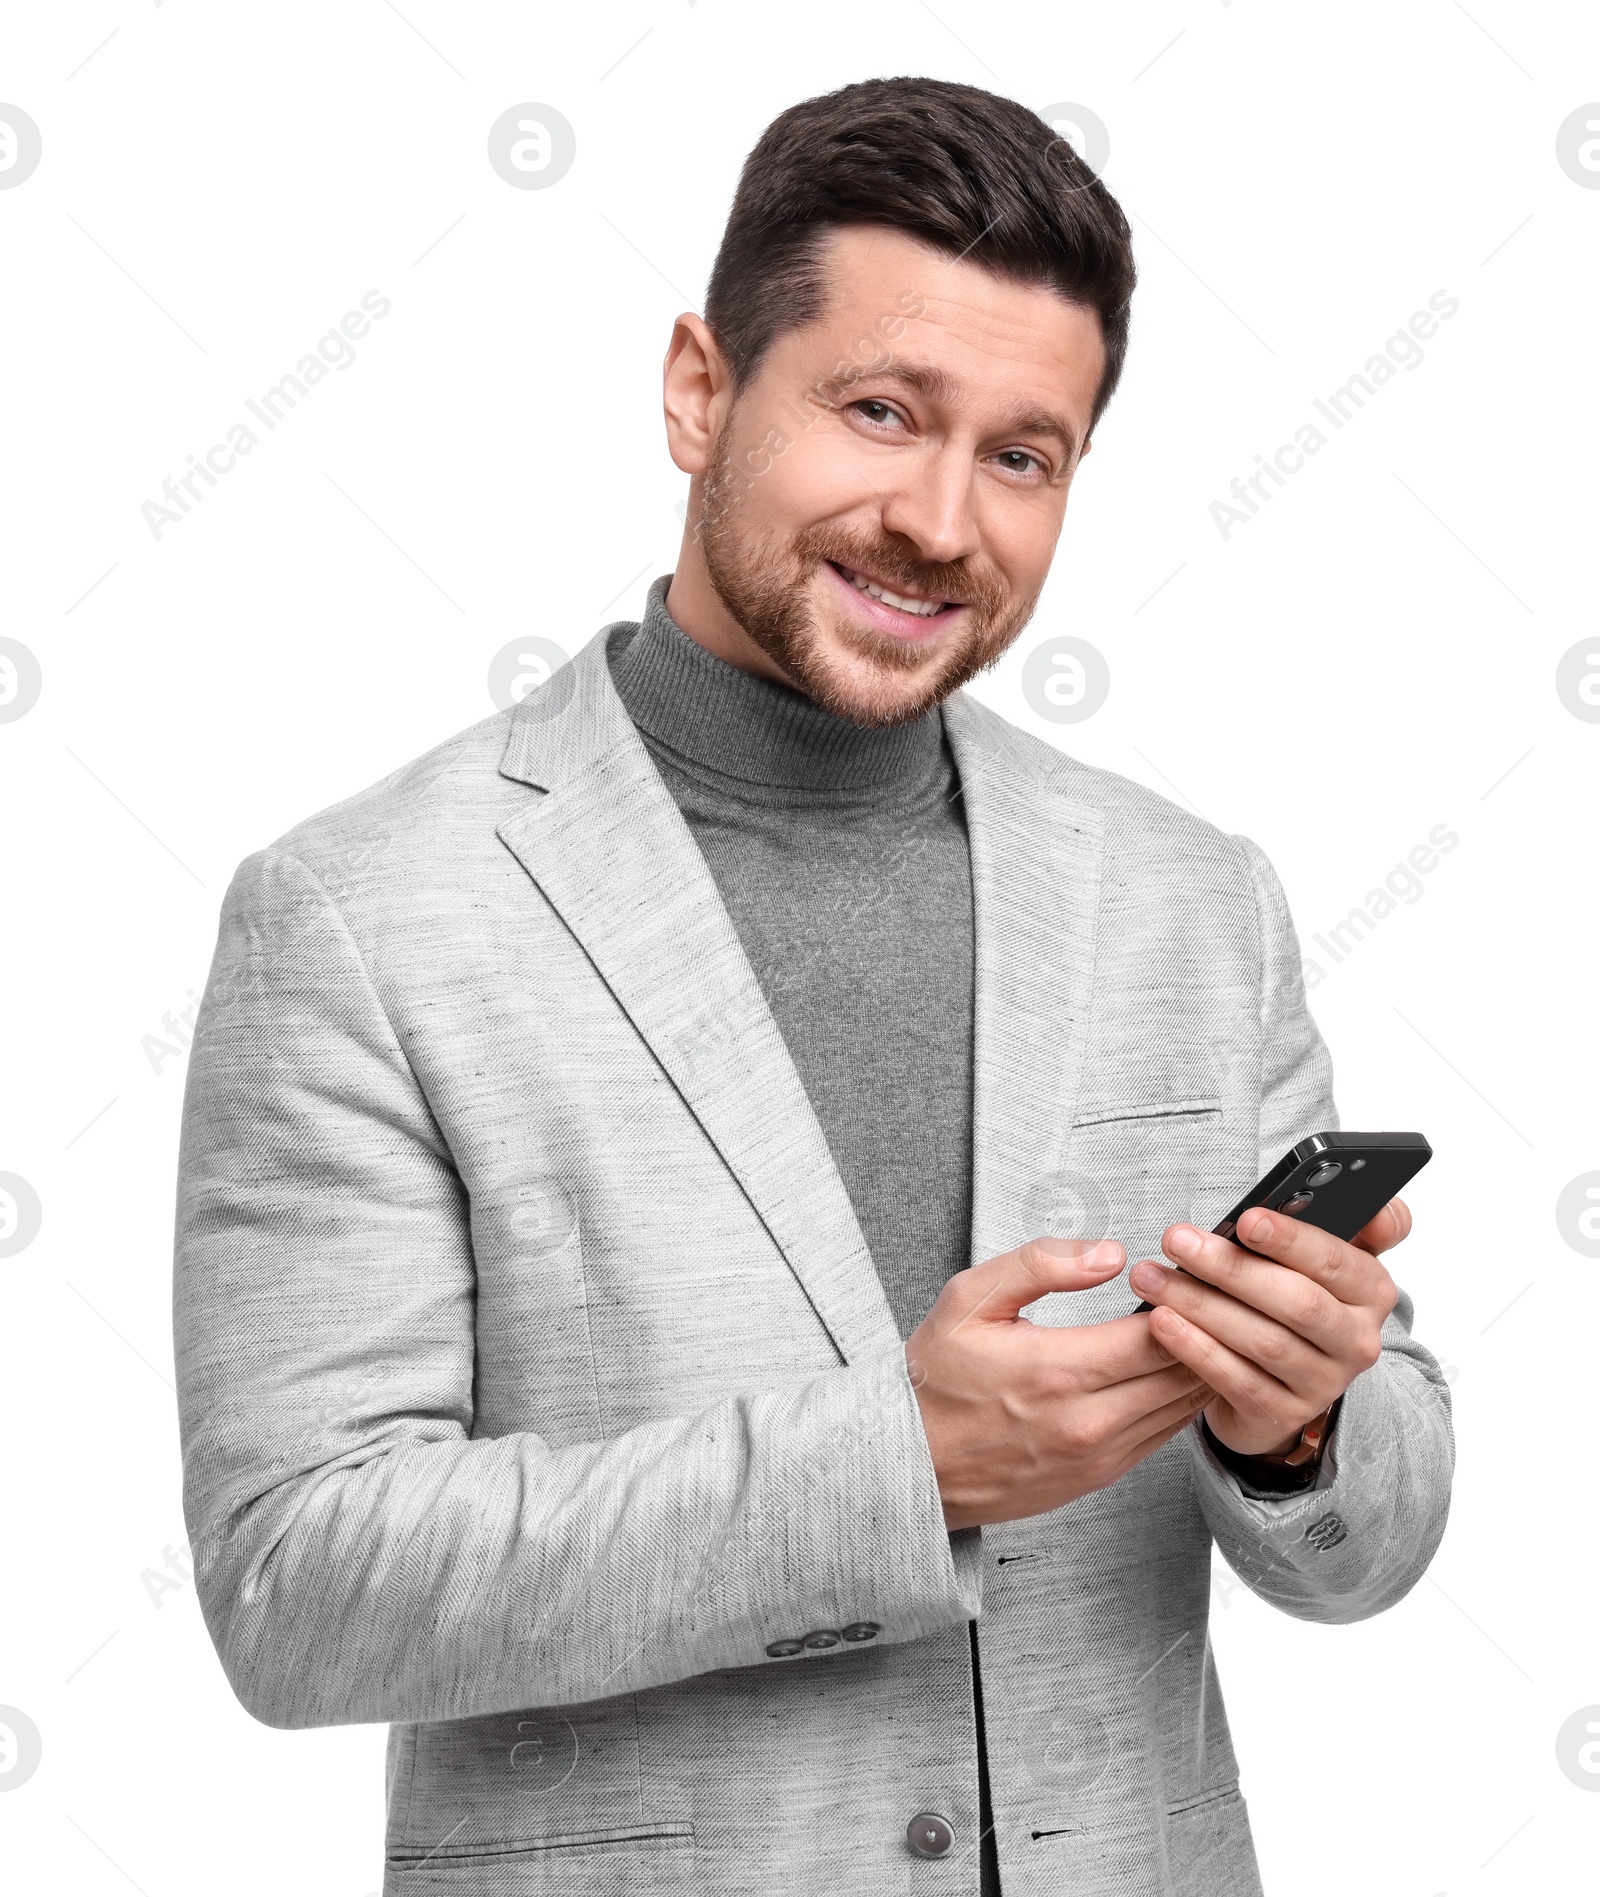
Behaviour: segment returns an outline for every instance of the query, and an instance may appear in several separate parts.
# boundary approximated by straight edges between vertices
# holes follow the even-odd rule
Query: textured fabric
[[[977,1774],[967,1624],[979,1612],[991,1784],[1006,1897],[1254,1897],[1260,1888],[1206,1630],[1211,1540],[1259,1596],[1308,1621],[1353,1621],[1398,1601],[1421,1574],[1444,1527],[1452,1456],[1447,1391],[1401,1299],[1379,1360],[1347,1392],[1322,1490],[1278,1501],[1249,1499],[1189,1430],[1109,1489],[1027,1522],[948,1534],[896,1324],[825,1139],[705,862],[617,696],[598,640],[534,694],[246,859],[230,887],[188,1068],[179,1185],[174,1313],[186,1508],[198,1596],[229,1681],[248,1710],[275,1727],[390,1720],[385,1895],[663,1892],[856,1897],[976,1890]],[[1145,1256],[1175,1216],[1209,1225],[1287,1144],[1338,1122],[1282,890],[1260,850],[1112,773],[1084,768],[957,693],[942,709],[966,804],[976,912],[972,1257],[1093,1217]],[[1039,1323],[1096,1322],[1137,1301],[1122,1282],[1030,1307]],[[924,1810],[945,1815],[957,1842],[944,1860],[912,1858],[905,1825]]]
[[[614,642],[609,658],[612,681],[706,860],[823,1131],[903,1338],[926,1316],[945,1281],[970,1263],[973,928],[970,860],[955,762],[936,711],[909,725],[877,730],[850,724],[779,683],[745,673],[710,653],[676,626],[664,602],[670,575],[651,586],[639,631]],[[988,1797],[976,1624],[972,1640],[980,1799],[980,1897],[1002,1897]]]
[[[970,860],[955,764],[936,710],[914,724],[885,730],[851,725],[784,686],[742,672],[698,645],[670,620],[658,580],[638,633],[614,647],[612,680],[703,854],[827,1141],[903,1337],[911,1334],[951,1275],[970,1264],[973,935]]]

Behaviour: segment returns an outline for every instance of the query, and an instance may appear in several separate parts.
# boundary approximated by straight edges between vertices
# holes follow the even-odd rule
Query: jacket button
[[[799,1640],[787,1639],[773,1642],[766,1646],[765,1651],[768,1656],[776,1658],[790,1657],[802,1651],[802,1644]]]
[[[837,1645],[840,1637],[837,1632],[830,1630],[818,1630],[807,1634],[802,1641],[805,1648],[816,1650],[827,1649]]]
[[[881,1630],[880,1624],[869,1622],[851,1623],[842,1629],[842,1638],[848,1642],[863,1642],[872,1640]]]
[[[936,1813],[921,1813],[912,1819],[907,1829],[907,1841],[912,1854],[927,1859],[942,1857],[952,1848],[955,1834],[948,1820]]]

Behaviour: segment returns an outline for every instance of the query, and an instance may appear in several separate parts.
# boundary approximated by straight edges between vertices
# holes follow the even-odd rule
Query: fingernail
[[[1180,1258],[1193,1258],[1200,1248],[1200,1235],[1192,1226],[1180,1225],[1172,1229],[1168,1236],[1166,1248],[1169,1253]]]
[[[1158,1266],[1144,1261],[1136,1267],[1130,1275],[1130,1282],[1135,1289],[1147,1294],[1160,1292],[1169,1274]]]

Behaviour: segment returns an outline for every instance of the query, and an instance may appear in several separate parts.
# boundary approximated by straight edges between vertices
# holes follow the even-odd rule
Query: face
[[[854,227],[830,234],[822,266],[828,301],[824,315],[778,338],[737,399],[706,330],[698,413],[673,402],[675,369],[688,381],[696,363],[677,345],[668,360],[668,418],[675,458],[694,475],[686,550],[669,601],[685,630],[704,636],[683,610],[725,622],[707,643],[750,668],[785,679],[834,712],[863,724],[892,725],[915,719],[996,660],[1027,624],[1050,566],[1106,357],[1097,314],[1048,289],[1016,283],[943,255],[898,232]],[[755,664],[728,646],[742,637],[760,658]]]

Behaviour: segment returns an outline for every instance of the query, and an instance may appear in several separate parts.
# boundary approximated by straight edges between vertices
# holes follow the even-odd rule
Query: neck
[[[636,727],[675,756],[731,781],[842,796],[923,785],[941,766],[942,720],[938,709],[911,723],[889,728],[861,726],[837,717],[794,688],[733,666],[677,625],[664,603],[665,580],[651,587],[642,624],[616,626],[609,637],[607,655],[612,681]]]

